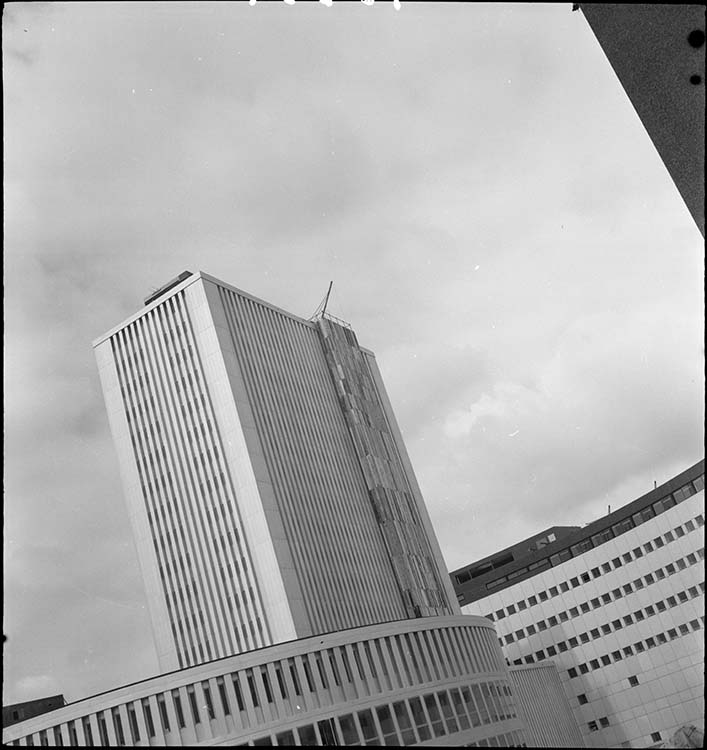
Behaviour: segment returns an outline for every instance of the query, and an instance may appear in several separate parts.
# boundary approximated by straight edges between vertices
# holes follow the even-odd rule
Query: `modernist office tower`
[[[482,560],[451,573],[464,613],[484,615],[494,621],[506,658],[515,667],[555,661],[588,747],[644,747],[669,740],[680,727],[692,724],[704,730],[704,459],[646,495],[583,527],[555,527]]]
[[[186,272],[147,299],[145,308],[93,342],[147,593],[161,668],[167,671],[293,639],[400,619],[458,614],[459,608],[373,355],[359,345],[351,328],[324,316],[313,322],[292,315],[206,275]]]

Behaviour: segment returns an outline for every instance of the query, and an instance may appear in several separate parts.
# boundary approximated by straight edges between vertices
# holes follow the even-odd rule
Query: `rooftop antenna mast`
[[[324,299],[320,304],[312,315],[309,320],[313,320],[324,315],[328,302],[331,290],[333,285],[333,281],[330,281],[329,287]]]
[[[333,285],[333,281],[334,280],[330,281],[329,287],[325,298],[322,310],[322,315],[324,315],[325,314],[330,294]]]

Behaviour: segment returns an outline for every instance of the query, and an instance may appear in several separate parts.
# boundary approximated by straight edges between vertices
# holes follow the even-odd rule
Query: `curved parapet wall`
[[[492,624],[483,617],[455,616],[396,621],[291,641],[166,674],[88,698],[11,727],[3,732],[3,744],[92,746],[239,745],[470,745],[525,746],[525,726],[519,715],[510,677]]]

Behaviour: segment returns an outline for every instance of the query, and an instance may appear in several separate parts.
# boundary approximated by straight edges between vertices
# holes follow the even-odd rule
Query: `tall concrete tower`
[[[93,342],[149,604],[161,670],[167,671],[303,637],[394,620],[460,614],[456,598],[372,352],[360,347],[350,327],[325,316],[315,321],[303,320],[203,273],[183,273],[145,301],[145,308]]]

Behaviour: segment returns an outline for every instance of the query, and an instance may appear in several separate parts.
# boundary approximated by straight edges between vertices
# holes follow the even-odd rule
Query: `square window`
[[[670,640],[674,640],[677,636],[677,631],[673,628],[672,628],[667,631],[667,634]]]
[[[693,598],[697,596],[698,596],[698,590],[696,586],[691,586],[688,590],[689,595]]]
[[[590,603],[591,603],[592,608],[595,609],[601,606],[601,602],[600,602],[599,598],[593,598]]]
[[[569,618],[569,614],[565,611],[561,611],[558,616],[560,621],[560,622],[564,622],[568,620]]]
[[[669,606],[673,607],[677,606],[677,600],[672,596],[668,597],[667,597],[666,601]]]
[[[689,553],[686,558],[689,564],[692,565],[696,563],[697,561],[695,554],[691,553]]]
[[[653,544],[658,548],[662,548],[664,545],[662,538],[658,537],[653,540]]]
[[[675,535],[679,538],[685,535],[685,532],[681,526],[674,528]]]
[[[516,612],[516,610],[515,605],[512,604],[507,607],[507,612],[509,616],[515,614]]]
[[[604,595],[603,593],[601,598],[603,603],[609,603],[611,602],[611,598],[610,594],[606,593]]]
[[[690,621],[690,626],[693,630],[694,631],[698,630],[700,626],[699,620],[695,619]]]
[[[585,613],[589,612],[590,608],[588,603],[586,602],[585,602],[580,604],[580,608],[583,613]]]
[[[674,537],[673,532],[669,531],[664,534],[664,537],[666,541],[666,542],[670,542],[674,541]]]
[[[505,636],[505,639],[506,645],[509,645],[514,642],[514,635],[512,634],[508,634],[510,635]]]
[[[684,525],[688,532],[694,531],[695,527],[695,526],[692,520],[688,520]]]
[[[580,575],[580,578],[583,583],[586,583],[590,581],[590,577],[588,573],[585,572]]]
[[[530,624],[532,625],[527,626],[526,630],[528,635],[532,635],[536,633],[536,630],[535,625]]]
[[[644,578],[646,585],[650,585],[654,583],[655,579],[653,575],[653,574],[648,573]]]
[[[612,590],[612,595],[615,601],[623,597],[623,594],[619,588]]]
[[[570,637],[568,642],[570,647],[573,648],[577,647],[579,644],[578,639],[575,637]]]
[[[569,649],[565,641],[562,641],[557,644],[557,646],[560,652],[565,652]]]
[[[623,586],[624,595],[625,594],[627,595],[633,592],[632,584],[628,583]]]
[[[529,664],[534,663],[534,657],[531,655],[529,655],[525,657],[525,663]]]
[[[569,590],[569,586],[567,582],[564,581],[560,583],[560,591],[565,592],[567,592]]]
[[[545,659],[545,654],[543,650],[542,649],[538,651],[535,654],[536,659],[541,660]]]
[[[689,633],[689,628],[687,624],[682,624],[679,626],[679,630],[681,634],[681,635],[685,635]]]
[[[595,639],[600,637],[600,634],[599,629],[595,628],[590,631],[591,638]]]
[[[594,659],[590,661],[590,667],[594,670],[600,668],[600,665],[598,659]]]
[[[548,619],[548,624],[552,627],[558,625],[558,621],[556,617],[551,615]]]
[[[547,655],[550,656],[555,656],[557,653],[557,649],[553,646],[548,646],[547,649]]]
[[[601,566],[604,573],[608,573],[611,571],[611,567],[609,563],[603,563],[602,566]]]
[[[570,616],[573,617],[573,618],[578,616],[579,614],[578,608],[576,607],[572,607],[569,611]]]
[[[644,586],[644,584],[641,578],[640,578],[633,580],[633,585],[636,590],[641,590]]]
[[[614,630],[620,630],[623,626],[620,620],[618,619],[611,622],[612,626]]]
[[[624,553],[622,556],[624,563],[628,563],[631,562],[632,558],[630,553]]]
[[[655,732],[651,733],[651,739],[653,742],[657,742],[661,741],[662,737],[660,732]]]
[[[579,675],[578,674],[575,668],[572,668],[568,669],[568,674],[570,678],[575,678]]]
[[[585,674],[589,672],[589,668],[588,665],[583,663],[579,665],[579,670],[581,674]]]
[[[577,577],[574,577],[570,579],[570,583],[572,587],[576,587],[579,586],[579,581]]]
[[[604,728],[609,726],[609,721],[607,717],[603,717],[599,719],[600,726]]]
[[[645,651],[645,647],[643,643],[644,642],[639,641],[634,644],[634,648],[638,654],[644,651]]]
[[[600,568],[596,567],[591,570],[592,577],[595,578],[599,577],[601,574]]]
[[[531,595],[528,599],[528,604],[531,606],[533,606],[537,604],[537,598],[533,595]]]
[[[618,661],[622,660],[623,657],[620,651],[616,651],[612,652],[611,656],[615,662]]]
[[[661,601],[656,602],[655,606],[658,611],[662,612],[666,611],[667,608],[665,602]]]
[[[685,559],[681,558],[676,561],[677,566],[680,570],[684,570],[687,566],[687,563]]]
[[[557,587],[554,586],[549,589],[549,593],[551,597],[557,596],[559,593]]]
[[[683,591],[682,591],[678,593],[678,598],[681,602],[685,602],[689,599],[688,598],[687,592]]]
[[[621,561],[619,557],[612,559],[612,564],[615,570],[616,569],[620,567],[621,567],[623,563]]]
[[[522,600],[517,603],[518,610],[521,611],[527,609],[527,605],[525,601],[526,600]]]
[[[667,637],[665,633],[658,633],[656,637],[658,643],[662,645],[666,643],[667,643]]]
[[[669,575],[673,575],[676,571],[675,566],[671,563],[670,563],[665,566],[665,568]]]
[[[502,619],[505,617],[505,613],[503,609],[500,609],[495,612],[495,618],[498,620]]]
[[[520,629],[516,631],[515,632],[516,639],[520,640],[524,638],[525,637],[525,633],[523,629]]]
[[[611,662],[609,655],[603,655],[602,657],[601,655],[601,660],[602,664],[606,666],[610,664]]]
[[[590,639],[588,633],[584,632],[579,635],[580,642],[584,643],[588,643]]]
[[[541,631],[547,630],[547,625],[545,621],[544,620],[540,620],[537,624],[538,630]]]
[[[632,549],[632,553],[635,558],[639,558],[643,556],[643,552],[640,547],[639,547]]]
[[[631,646],[628,646],[623,648],[623,652],[625,657],[632,656],[633,654],[633,650]]]
[[[651,542],[649,541],[643,545],[646,552],[647,553],[649,553],[653,551],[653,546]]]
[[[641,621],[645,619],[645,617],[642,611],[638,610],[633,613],[633,615],[636,620],[637,621]]]
[[[699,514],[699,515],[695,517],[695,521],[699,527],[704,525],[704,519],[702,514]]]
[[[607,634],[611,633],[611,628],[609,624],[605,624],[601,626],[601,629],[603,634]]]
[[[666,577],[666,573],[661,569],[659,569],[655,571],[655,575],[658,580],[662,580]]]
[[[577,697],[580,705],[584,705],[589,702],[588,701],[586,694],[579,694]]]
[[[547,601],[548,599],[548,595],[547,591],[543,591],[539,592],[539,597],[540,601]]]
[[[513,662],[514,665],[522,665],[522,659],[520,658],[516,659]]]
[[[588,723],[588,727],[591,732],[599,731],[598,730],[598,726],[596,722],[594,721],[589,721]]]
[[[631,615],[627,615],[623,617],[623,619],[624,625],[627,626],[633,624],[633,620]]]
[[[652,616],[655,614],[655,610],[653,606],[648,604],[645,608],[645,612],[648,617]]]

